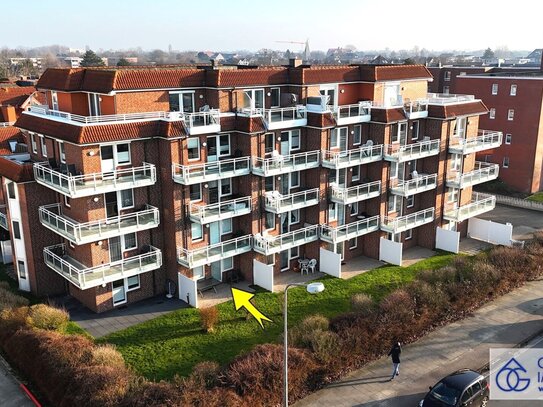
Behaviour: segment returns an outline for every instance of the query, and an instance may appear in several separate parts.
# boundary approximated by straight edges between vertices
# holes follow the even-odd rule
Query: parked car
[[[489,393],[489,385],[487,380],[480,373],[467,369],[462,369],[440,380],[437,384],[432,387],[423,400],[420,401],[419,407],[485,407],[488,405]]]

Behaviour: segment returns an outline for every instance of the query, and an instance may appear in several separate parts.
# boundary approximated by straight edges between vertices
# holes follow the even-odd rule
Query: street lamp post
[[[284,407],[288,407],[288,325],[287,321],[288,293],[288,289],[294,286],[305,286],[308,293],[312,294],[316,294],[324,291],[324,284],[320,282],[308,283],[310,284],[302,283],[296,283],[288,284],[285,289],[284,294],[284,308],[283,312],[284,322]]]

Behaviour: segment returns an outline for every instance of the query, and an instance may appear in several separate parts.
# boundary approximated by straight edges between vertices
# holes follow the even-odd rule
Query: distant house
[[[531,63],[537,63],[537,64],[541,63],[543,51],[543,49],[539,48],[541,49],[536,49],[532,51],[529,55],[526,56],[526,59],[529,59]]]

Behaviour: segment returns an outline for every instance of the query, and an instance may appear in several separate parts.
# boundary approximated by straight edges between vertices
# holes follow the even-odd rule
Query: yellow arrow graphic
[[[263,320],[273,322],[273,321],[260,312],[250,301],[254,296],[255,294],[242,290],[233,287],[231,288],[234,304],[236,311],[243,307],[255,318],[262,328],[264,329]]]

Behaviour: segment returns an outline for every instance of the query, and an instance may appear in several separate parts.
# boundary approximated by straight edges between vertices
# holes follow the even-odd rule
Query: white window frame
[[[387,200],[387,211],[389,214],[398,212],[397,208],[398,204],[398,198],[396,195],[392,195],[392,193]],[[392,198],[392,205],[390,205],[390,198]]]
[[[405,236],[404,240],[411,240],[413,236],[413,229],[407,229],[409,230],[405,231]]]
[[[450,92],[450,87],[448,86],[443,86],[443,94],[448,95]]]
[[[35,154],[38,154],[38,150],[36,138],[36,134],[35,133],[31,133],[30,135],[31,143],[32,152]]]
[[[494,95],[498,95],[498,85],[497,83],[493,83],[491,89],[491,94]]]
[[[348,128],[346,127],[337,127],[330,130],[330,149],[341,148],[341,143],[340,141],[341,137],[340,135],[341,131],[345,131],[346,137],[348,137]],[[333,142],[334,140],[334,134],[335,136],[335,142]],[[348,145],[348,141],[347,139],[347,143]]]
[[[189,137],[187,140],[187,157],[188,161],[199,161],[201,158],[200,144],[200,140],[199,137]],[[196,148],[197,152],[197,157],[195,158],[190,158],[189,155],[189,150]],[[190,147],[189,144],[192,141],[196,141],[197,145],[196,147]]]
[[[136,232],[132,232],[125,235],[121,235],[120,238],[121,248],[121,252],[123,253],[137,249],[138,247],[137,233]],[[134,234],[135,240],[134,239],[135,244],[134,247],[126,247],[126,241],[125,236],[130,234]]]
[[[299,258],[300,256],[299,246],[296,246],[289,249],[289,260],[291,260]],[[294,252],[296,253],[293,253]]]
[[[46,158],[48,157],[47,151],[47,147],[45,138],[43,135],[39,135],[40,139],[40,141],[41,155]]]
[[[58,99],[58,95],[57,91],[53,91],[52,89],[51,94],[51,100],[52,110],[54,110],[58,111],[59,109]]]
[[[515,84],[511,84],[510,89],[510,96],[516,96],[517,94],[517,85]]]
[[[195,90],[184,90],[180,91],[175,91],[169,92],[169,95],[178,95],[178,99],[179,111],[181,113],[192,113],[196,111],[195,96]],[[192,105],[193,111],[191,112],[185,112],[184,110],[183,97],[181,97],[185,94],[190,94],[192,99]]]
[[[415,203],[415,195],[410,195],[406,197],[406,208],[410,208],[414,207]]]
[[[270,157],[275,149],[276,149],[276,144],[275,133],[269,132],[270,133],[265,133],[264,138],[264,147],[265,155],[266,157]],[[271,147],[267,147],[267,141],[270,140],[271,138]],[[269,151],[266,150],[269,149]]]
[[[228,257],[221,260],[221,271],[223,272],[228,271],[234,269],[234,257],[232,256],[233,257]],[[228,261],[230,264],[225,263]]]
[[[354,202],[350,204],[350,210],[349,212],[351,217],[358,215],[359,211],[359,202]]]
[[[203,197],[202,192],[202,184],[200,183],[195,184],[189,185],[189,201],[192,202],[198,202],[202,201]],[[191,188],[194,188],[192,187],[197,187],[199,191],[199,195],[198,199],[193,199],[191,195]]]
[[[402,128],[406,130],[403,131],[407,132],[407,126],[408,122],[407,121],[397,122],[397,131],[392,134],[391,137],[391,144],[394,144],[402,142],[401,141]]]
[[[202,225],[196,222],[191,222],[191,241],[194,242],[198,242],[202,241],[204,237],[204,233]],[[198,227],[200,231],[200,236],[195,238],[194,237],[194,227]]]
[[[246,94],[250,101],[250,105],[248,108],[252,110],[263,108],[265,108],[265,93],[264,88],[255,88],[251,89],[244,89],[244,94]],[[262,92],[262,102],[263,106],[261,107],[256,107],[255,104],[256,97],[255,96],[257,92]]]
[[[289,151],[299,151],[301,148],[301,136],[299,128],[298,129],[292,130],[288,131],[289,135]],[[294,146],[293,139],[296,138],[297,140],[297,147]]]
[[[64,206],[69,207],[71,207],[70,199],[71,198],[66,195],[62,195],[64,196]]]
[[[420,124],[418,120],[416,120],[412,122],[411,127],[412,127],[411,140],[414,141],[419,139]],[[416,132],[415,130],[416,127]]]
[[[444,81],[445,81],[449,82],[451,79],[451,71],[445,71],[444,77]]]
[[[300,222],[300,210],[298,209],[294,209],[296,210],[289,211],[289,226],[292,225],[299,224]],[[294,222],[293,220],[294,217]]]
[[[459,193],[459,189],[455,188],[448,188],[447,191],[447,202],[450,203],[457,203],[458,201]]]
[[[495,119],[496,113],[496,109],[494,108],[490,108],[489,111],[489,119]]]
[[[352,169],[352,176],[351,178],[352,182],[359,181],[360,179],[360,166],[354,166],[350,169]]]
[[[510,161],[508,156],[504,156],[503,158],[502,167],[505,168],[509,168],[510,166]]]
[[[228,219],[224,219],[220,220],[220,232],[221,236],[233,233],[233,225],[232,218],[226,218]],[[227,225],[227,227],[224,226]]]
[[[289,188],[291,189],[300,187],[300,175],[301,177],[300,171],[295,171],[287,175],[289,175]],[[297,179],[297,183],[295,184],[293,183],[293,179],[295,178]],[[293,176],[296,174],[296,177]]]
[[[205,269],[203,265],[201,266],[200,266],[192,268],[193,278],[193,279],[196,278],[196,281],[200,280],[205,278]],[[199,271],[198,273],[194,272],[197,270],[201,270],[201,274]]]
[[[461,170],[462,156],[459,154],[451,154],[451,160],[450,169],[453,171],[459,171]]]
[[[219,189],[219,196],[222,197],[231,196],[233,193],[232,178],[224,178],[226,179],[221,179],[218,185]],[[227,185],[229,186],[229,192],[227,193],[223,193],[223,186],[224,186]]]
[[[270,106],[270,107],[274,108],[275,107],[280,107],[281,101],[281,89],[278,87],[274,87],[270,89]],[[271,102],[273,100],[272,96],[274,91],[276,91],[278,94],[278,103],[277,105],[273,105]]]
[[[89,115],[92,116],[97,116],[101,115],[101,98],[99,94],[95,93],[88,93],[88,99]],[[92,114],[93,110],[96,114],[94,115]]]
[[[328,217],[329,221],[337,221],[338,212],[337,203],[330,203],[328,207]]]
[[[514,120],[515,110],[513,109],[508,109],[508,112],[507,117],[508,121],[512,121]]]
[[[230,134],[222,134],[217,137],[217,151],[218,157],[223,157],[230,156],[231,154],[231,139]],[[228,151],[224,153],[222,152],[221,139],[224,137],[226,137],[228,141]]]
[[[358,237],[355,237],[348,240],[349,250],[353,250],[357,248],[358,244]],[[354,246],[352,243],[354,240]]]
[[[510,133],[506,133],[505,138],[505,143],[506,145],[510,145],[512,142],[512,134]]]
[[[22,238],[21,224],[20,220],[14,219],[12,219],[12,224],[13,238],[17,240],[21,240]],[[19,237],[17,237],[15,231],[17,230]],[[17,227],[15,227],[15,224],[17,224]]]
[[[122,210],[131,209],[135,207],[134,190],[132,189],[127,189],[125,190],[117,191],[117,198],[118,210]],[[132,205],[130,206],[123,206],[122,192],[127,191],[131,191],[132,199]],[[104,203],[105,201],[105,195],[104,197]]]
[[[116,166],[121,166],[130,165],[131,163],[131,143],[118,143],[114,145],[114,161]],[[128,147],[128,161],[123,161],[122,163],[119,159],[119,156],[118,147],[122,145],[127,145]]]
[[[66,159],[65,148],[64,142],[60,140],[57,140],[59,153],[59,158],[61,163],[66,163]]]
[[[399,170],[399,163],[395,161],[391,161],[390,164],[390,180],[398,178]]]
[[[361,145],[362,135],[362,126],[360,125],[355,125],[353,128],[353,144],[354,146]]]
[[[7,191],[8,199],[15,200],[16,200],[18,196],[17,192],[16,183],[12,181],[10,181],[6,183],[6,187]],[[11,196],[10,190],[10,186],[12,186],[13,190],[13,196]]]
[[[26,262],[23,260],[17,259],[17,274],[20,279],[27,280],[28,273],[26,267]],[[22,263],[24,274],[25,275],[21,275],[21,266],[20,268],[21,263]]]
[[[138,273],[137,275],[129,277],[128,277],[125,279],[126,283],[125,287],[125,291],[128,292],[134,291],[141,288],[141,283],[140,276]],[[132,278],[137,278],[137,286],[130,288],[128,281],[130,279],[134,279]]]

